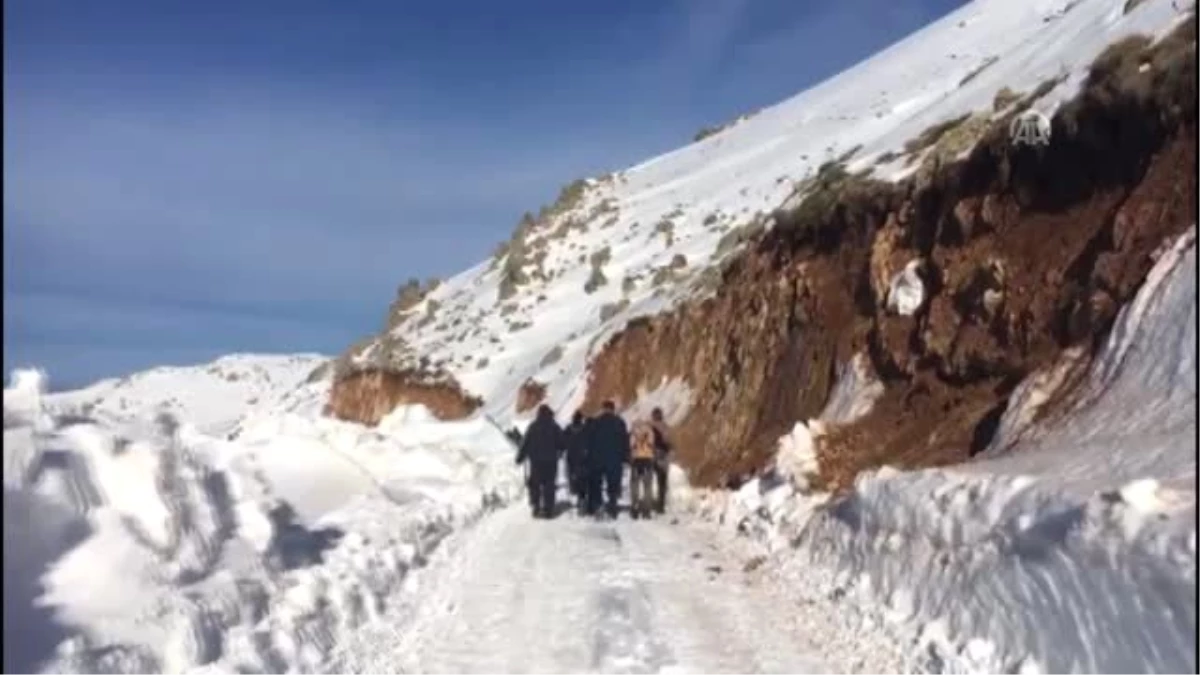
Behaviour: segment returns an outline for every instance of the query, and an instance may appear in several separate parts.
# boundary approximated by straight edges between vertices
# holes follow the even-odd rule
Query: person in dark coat
[[[576,506],[580,513],[585,512],[588,493],[587,450],[585,431],[586,419],[581,411],[576,411],[573,416],[571,424],[565,429],[567,449],[566,453],[569,490],[576,500]]]
[[[531,506],[534,518],[550,518],[554,516],[558,464],[566,445],[566,439],[563,431],[555,419],[552,409],[546,405],[540,405],[535,419],[527,429],[517,457],[518,464],[528,459],[530,467],[528,486],[531,494]]]
[[[599,511],[602,494],[607,497],[606,512],[612,519],[617,516],[624,466],[628,464],[630,455],[629,434],[626,424],[615,412],[615,404],[611,401],[604,401],[602,413],[588,424],[586,433],[589,473],[589,514]]]

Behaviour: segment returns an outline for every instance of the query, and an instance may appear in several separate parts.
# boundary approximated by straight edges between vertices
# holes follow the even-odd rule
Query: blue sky
[[[448,276],[483,259],[510,233],[520,213],[552,200],[559,187],[575,178],[615,170],[688,142],[695,130],[788,97],[836,73],[962,4],[951,0],[608,0],[598,2],[416,0],[394,1],[56,0],[6,0],[4,15],[4,368],[40,364],[59,382],[77,383],[161,364],[200,362],[231,351],[339,351],[355,339],[378,330],[397,285],[407,277]]]

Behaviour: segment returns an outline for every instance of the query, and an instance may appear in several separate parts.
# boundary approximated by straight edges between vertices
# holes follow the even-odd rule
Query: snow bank
[[[18,373],[5,393],[5,668],[7,672],[46,669],[68,672],[180,672],[198,669],[253,671],[320,670],[333,645],[414,591],[409,574],[446,535],[520,492],[506,439],[482,422],[439,425],[420,410],[404,410],[376,430],[287,412],[254,414],[242,421],[236,441],[215,437],[169,414],[119,420],[58,413],[41,390],[45,378],[35,373]],[[154,410],[139,399],[131,409]],[[293,409],[308,408],[300,395]]]
[[[361,495],[374,494],[400,505],[425,500],[451,500],[465,497],[481,485],[517,489],[512,466],[513,449],[495,428],[479,417],[457,422],[440,422],[422,406],[404,406],[390,413],[375,429],[324,417],[311,417],[288,413],[251,417],[240,425],[237,443],[279,495],[293,505],[303,520],[312,523]]]
[[[886,469],[860,478],[850,495],[832,502],[828,495],[799,493],[791,484],[751,481],[734,494],[704,493],[691,498],[690,510],[716,523],[724,534],[758,540],[789,582],[789,589],[812,601],[836,600],[858,630],[875,630],[885,625],[911,646],[911,669],[921,672],[1190,672],[1195,670],[1195,514],[1179,496],[1151,481],[1134,482],[1079,504],[1029,477],[971,475],[944,471],[898,472]]]
[[[821,433],[822,419],[799,425],[781,440],[775,472],[732,493],[696,492],[686,506],[724,531],[759,541],[794,587],[810,599],[837,599],[860,630],[891,626],[911,642],[913,669],[929,672],[1190,672],[1196,670],[1196,541],[1195,448],[1196,250],[1194,230],[1165,246],[1139,295],[1123,310],[1068,413],[1034,424],[1034,411],[1056,393],[1070,362],[1033,376],[1019,388],[988,458],[955,469],[903,473],[887,468],[860,476],[848,495],[808,494],[803,475],[813,467],[812,446]],[[844,367],[824,415],[841,421],[866,411],[878,388],[853,367]]]

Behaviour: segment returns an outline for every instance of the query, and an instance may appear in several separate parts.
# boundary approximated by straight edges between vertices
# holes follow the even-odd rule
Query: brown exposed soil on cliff
[[[394,371],[379,369],[365,369],[339,375],[333,383],[325,413],[339,419],[374,426],[399,405],[422,404],[439,420],[451,420],[465,418],[474,412],[483,402],[479,399],[468,395],[453,381],[445,377],[432,378],[429,374],[414,370]]]
[[[995,122],[967,157],[893,186],[847,177],[822,187],[819,199],[807,199],[793,212],[776,214],[776,226],[725,269],[717,296],[631,323],[593,360],[585,408],[594,409],[604,397],[631,404],[640,387],[652,389],[665,378],[682,377],[693,390],[693,405],[678,431],[679,458],[700,485],[721,485],[764,466],[774,452],[776,439],[797,421],[818,416],[828,398],[837,365],[864,351],[886,389],[872,411],[854,423],[833,426],[819,449],[821,478],[833,486],[846,485],[860,470],[885,463],[910,468],[960,462],[987,445],[1013,388],[1023,377],[1049,365],[1070,345],[1092,349],[1109,329],[1120,306],[1133,297],[1152,264],[1151,251],[1196,221],[1196,78],[1195,27],[1189,21],[1157,45],[1133,41],[1116,45],[1098,59],[1081,94],[1056,115],[1049,147],[1013,147],[1008,136],[1008,118]],[[923,283],[926,299],[912,316],[900,316],[887,309],[888,283],[912,260]]]
[[[516,405],[516,412],[520,414],[531,410],[542,402],[546,395],[546,385],[531,379],[523,383],[518,391]]]

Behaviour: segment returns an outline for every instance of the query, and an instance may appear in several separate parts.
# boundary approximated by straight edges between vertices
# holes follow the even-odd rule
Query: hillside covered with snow
[[[754,669],[889,672],[1187,671],[1196,669],[1196,6],[1176,0],[975,0],[856,66],[779,104],[745,115],[698,141],[620,172],[569,182],[555,203],[527,215],[493,257],[440,283],[405,283],[387,313],[387,327],[331,360],[317,355],[231,355],[206,365],[154,369],[71,392],[45,394],[45,373],[19,370],[4,393],[5,668],[64,672],[349,672],[460,670],[673,672]],[[511,446],[500,429],[524,424],[543,401],[565,418],[608,398],[630,419],[662,406],[678,440],[669,519],[597,522],[565,512],[555,523],[529,519]],[[1032,110],[1053,119],[1048,145],[1014,146],[1011,125]]]
[[[1000,120],[1018,108],[1032,108],[1048,116],[1080,91],[1093,60],[1109,45],[1133,34],[1162,35],[1186,17],[1171,0],[1130,3],[1115,0],[976,0],[845,72],[790,99],[743,117],[713,136],[613,174],[578,180],[565,187],[557,202],[526,218],[497,256],[447,280],[400,313],[388,335],[355,351],[368,361],[412,355],[449,370],[493,415],[511,417],[520,384],[532,379],[547,386],[546,400],[557,408],[570,409],[583,403],[587,362],[599,352],[607,338],[635,317],[654,314],[686,299],[717,291],[717,266],[754,235],[771,226],[776,208],[806,198],[821,167],[837,163],[849,174],[871,171],[870,177],[892,182],[965,153],[979,136],[980,121]],[[917,143],[924,132],[952,120],[966,136],[952,143]]]
[[[161,411],[169,412],[188,420],[202,430],[217,435],[225,434],[234,423],[253,409],[271,409],[311,376],[321,376],[317,369],[329,359],[313,354],[277,355],[232,354],[203,365],[176,367],[160,367],[122,377],[103,380],[83,389],[51,395],[47,403],[58,410],[116,419],[143,418]]]

